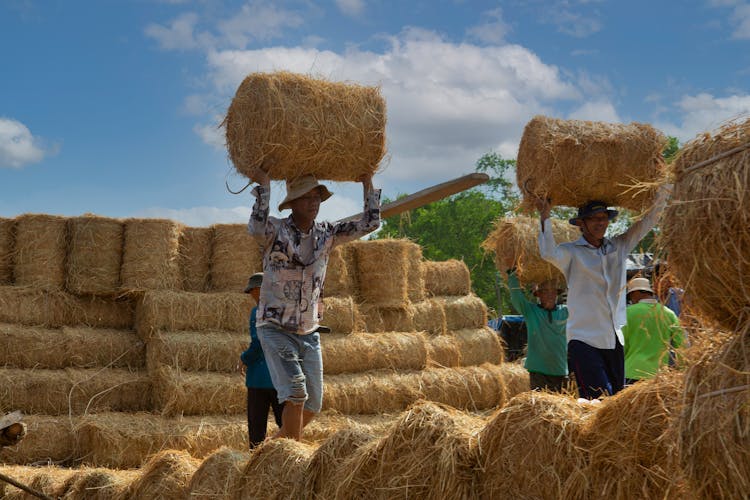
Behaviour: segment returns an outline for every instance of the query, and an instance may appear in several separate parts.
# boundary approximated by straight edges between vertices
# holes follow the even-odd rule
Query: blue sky
[[[235,189],[244,183],[232,170],[218,125],[240,81],[250,72],[286,70],[380,86],[387,103],[389,160],[374,181],[391,198],[473,171],[476,160],[490,150],[514,159],[524,125],[536,114],[617,122],[644,121],[683,141],[750,111],[750,0],[632,1],[598,0],[421,1],[355,0],[319,1],[141,0],[3,0],[0,11],[0,216],[11,217],[27,212],[72,215],[91,213],[115,217],[168,217],[193,225],[246,221],[252,200],[249,194],[233,195],[225,190],[225,179]],[[334,219],[360,210],[360,186],[346,183],[328,183],[336,195],[323,205],[320,217]],[[285,191],[277,184],[273,196],[280,201]]]

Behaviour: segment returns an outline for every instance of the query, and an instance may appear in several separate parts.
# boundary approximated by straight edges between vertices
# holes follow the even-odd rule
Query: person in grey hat
[[[248,231],[260,247],[263,255],[264,280],[261,288],[257,327],[271,376],[280,402],[285,402],[281,428],[276,437],[300,439],[304,427],[322,409],[323,371],[320,341],[318,308],[321,300],[329,255],[335,246],[365,236],[380,226],[380,190],[373,189],[371,173],[358,179],[363,184],[364,206],[362,218],[354,221],[332,223],[316,221],[321,203],[331,196],[330,191],[309,174],[287,181],[287,195],[279,206],[279,211],[291,208],[291,215],[284,218],[269,217],[270,195],[270,177],[261,169],[257,169],[249,176],[257,184],[252,192],[256,199],[248,225]]]
[[[250,448],[253,448],[265,440],[267,431],[267,425],[269,409],[273,411],[275,422],[280,429],[282,422],[283,403],[279,403],[277,393],[272,382],[261,345],[257,335],[256,322],[257,309],[263,277],[263,273],[255,273],[249,279],[244,291],[253,297],[256,305],[251,310],[249,322],[250,344],[240,357],[244,367],[247,391],[247,417]]]

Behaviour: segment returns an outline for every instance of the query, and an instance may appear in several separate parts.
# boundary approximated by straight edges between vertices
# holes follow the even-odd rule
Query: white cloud
[[[483,17],[487,19],[481,24],[469,28],[468,34],[480,41],[486,43],[499,44],[504,40],[506,35],[511,31],[511,27],[503,20],[502,12],[502,8],[497,8],[483,13]]]
[[[613,123],[621,122],[622,120],[618,114],[613,104],[608,101],[594,101],[585,103],[577,109],[570,113],[569,119],[597,121],[601,121]]]
[[[336,4],[341,12],[348,16],[352,17],[356,17],[361,16],[364,12],[366,6],[364,0],[336,0]]]
[[[193,131],[207,144],[212,146],[217,149],[221,150],[225,150],[225,131],[223,127],[219,127],[224,117],[214,116],[212,123],[201,124],[197,124],[193,127]]]
[[[736,25],[735,29],[733,33],[733,38],[740,39],[750,39],[750,4],[738,5],[735,9],[732,17]]]
[[[681,116],[679,123],[667,122],[656,124],[659,128],[669,135],[677,137],[681,142],[685,142],[693,138],[699,133],[712,130],[717,128],[727,121],[742,117],[747,118],[750,113],[750,94],[733,95],[725,97],[715,97],[707,92],[690,96],[685,96],[676,104]]]
[[[170,22],[168,26],[164,26],[154,23],[148,25],[144,30],[146,35],[156,40],[161,48],[165,50],[187,50],[199,48],[199,43],[194,32],[198,19],[198,15],[191,12],[187,12],[180,15]]]
[[[28,128],[22,123],[16,120],[8,118],[0,117],[0,168],[20,168],[41,161],[48,154],[53,154],[56,150],[56,148],[45,150],[41,140],[37,137],[33,136]]]
[[[299,13],[278,7],[274,2],[256,0],[244,5],[234,17],[219,23],[218,28],[221,36],[228,46],[243,49],[252,41],[264,41],[279,37],[284,34],[284,29],[297,27],[303,24],[304,19]]]
[[[566,10],[554,14],[554,23],[560,32],[578,38],[583,38],[594,34],[602,29],[602,24],[597,18],[584,15]]]

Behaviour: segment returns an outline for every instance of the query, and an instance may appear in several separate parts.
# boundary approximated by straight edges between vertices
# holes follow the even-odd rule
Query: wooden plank
[[[472,173],[422,190],[387,204],[381,206],[381,219],[383,219],[411,210],[471,188],[486,182],[489,180],[489,175],[481,173]],[[362,216],[362,212],[339,220],[338,222],[346,222],[360,219]]]

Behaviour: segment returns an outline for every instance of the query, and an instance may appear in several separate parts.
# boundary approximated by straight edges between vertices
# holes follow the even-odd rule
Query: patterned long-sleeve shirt
[[[328,260],[331,250],[337,245],[360,238],[377,229],[380,224],[380,190],[372,189],[365,193],[364,211],[361,220],[335,223],[315,221],[309,233],[302,233],[295,225],[291,216],[281,219],[269,216],[270,191],[268,186],[259,185],[252,191],[256,198],[248,225],[248,231],[260,246],[263,254],[263,268],[264,276],[258,308],[257,326],[272,323],[297,334],[309,334],[318,328],[318,307],[324,284]]]

